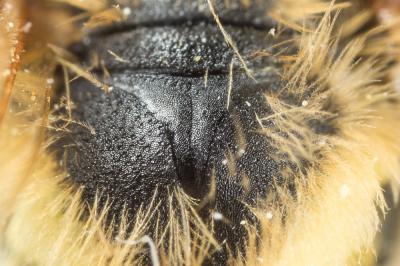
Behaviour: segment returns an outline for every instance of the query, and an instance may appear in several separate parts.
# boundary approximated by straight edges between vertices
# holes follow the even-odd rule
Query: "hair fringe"
[[[262,126],[260,133],[271,139],[283,160],[292,162],[296,167],[288,167],[288,184],[276,184],[266,200],[260,200],[259,205],[252,209],[260,222],[259,230],[248,226],[249,237],[245,254],[230,257],[230,263],[237,265],[348,265],[354,256],[363,255],[373,250],[374,239],[381,222],[380,214],[387,211],[382,189],[384,184],[390,183],[398,188],[400,148],[398,142],[400,131],[398,116],[400,109],[398,96],[393,84],[382,82],[392,72],[387,67],[387,51],[375,37],[383,32],[378,30],[356,38],[346,45],[342,43],[340,32],[335,27],[339,9],[348,4],[336,4],[318,0],[279,0],[271,15],[285,26],[297,30],[299,35],[295,40],[298,52],[288,57],[294,59],[281,75],[286,84],[281,93],[265,95],[266,102],[274,112],[271,116],[258,118]],[[203,224],[195,209],[203,203],[196,202],[179,189],[171,189],[167,201],[169,219],[165,228],[158,225],[155,239],[144,238],[152,220],[157,218],[159,204],[156,195],[147,206],[143,206],[137,214],[131,229],[124,213],[117,234],[106,223],[109,204],[99,210],[99,200],[92,206],[83,206],[80,189],[67,186],[63,181],[67,173],[60,172],[58,164],[46,149],[47,144],[44,131],[48,125],[50,81],[57,61],[53,55],[49,61],[45,55],[50,52],[48,47],[33,49],[28,39],[22,69],[30,70],[17,72],[12,99],[15,104],[1,122],[0,141],[0,195],[1,239],[5,245],[8,264],[35,263],[46,265],[136,265],[150,259],[156,264],[151,253],[157,252],[158,263],[172,265],[199,265],[220,247],[213,237],[213,224]],[[120,18],[106,8],[105,1],[54,0],[68,3],[83,9],[95,24],[99,21]],[[55,23],[62,26],[60,32],[43,38],[48,42],[62,47],[82,36],[82,32],[71,25]],[[313,120],[328,122],[338,133],[328,135],[318,134],[308,123]],[[60,41],[62,35],[72,37],[64,43]],[[68,17],[62,12],[56,14],[64,21]],[[266,123],[275,123],[275,128],[266,127]],[[313,163],[304,169],[304,160]],[[336,109],[325,108],[331,103],[335,105]],[[168,242],[167,248],[163,248],[161,242]],[[289,187],[292,183],[295,188],[295,194]]]

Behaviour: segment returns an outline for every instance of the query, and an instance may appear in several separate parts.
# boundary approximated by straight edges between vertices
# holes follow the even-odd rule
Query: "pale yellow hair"
[[[274,144],[279,153],[275,159],[289,161],[295,166],[284,170],[290,184],[295,184],[294,192],[284,184],[275,184],[268,197],[252,209],[261,222],[258,230],[248,226],[249,237],[245,254],[230,258],[229,263],[240,265],[348,265],[355,262],[366,263],[374,249],[374,239],[380,227],[383,215],[387,210],[382,187],[388,184],[397,187],[399,173],[400,101],[391,81],[386,81],[391,69],[385,47],[376,44],[376,36],[391,41],[382,29],[357,36],[347,43],[342,43],[340,25],[335,27],[338,9],[348,6],[313,0],[292,1],[279,0],[270,15],[280,22],[282,29],[289,28],[297,32],[291,41],[297,49],[297,54],[276,55],[284,64],[281,76],[285,84],[281,94],[266,94],[266,102],[275,113],[267,117],[259,117],[261,133]],[[61,49],[81,37],[83,32],[67,22],[73,21],[63,9],[38,3],[36,9],[48,14],[47,23],[37,14],[32,14],[33,31],[25,43],[26,54],[17,53],[22,59],[22,65],[16,74],[10,57],[0,58],[0,74],[11,69],[13,91],[0,125],[0,203],[1,241],[4,251],[2,257],[4,265],[36,264],[41,265],[124,265],[141,264],[148,254],[154,265],[199,265],[221,246],[213,239],[213,225],[204,223],[195,212],[199,203],[188,196],[180,189],[170,190],[168,201],[168,226],[157,229],[156,239],[151,239],[146,234],[150,219],[158,216],[158,202],[154,199],[149,206],[143,206],[137,214],[132,231],[127,230],[128,221],[123,219],[116,237],[106,223],[107,206],[98,210],[97,202],[86,210],[80,196],[81,190],[63,182],[68,174],[64,172],[47,149],[52,140],[45,131],[55,123],[50,102],[54,85],[54,70],[57,62],[84,77],[87,72]],[[58,0],[81,8],[91,28],[100,23],[122,19],[118,12],[118,7],[109,7],[105,1]],[[15,50],[18,44],[14,41],[21,31],[10,34],[3,30],[12,22],[19,30],[29,21],[20,19],[18,1],[9,1],[13,7],[13,15],[5,16],[0,27],[2,49]],[[313,119],[328,123],[336,129],[334,134],[318,134],[308,124]],[[284,93],[290,94],[298,104],[285,102]],[[0,80],[3,96],[7,88],[7,78]],[[312,164],[302,172],[302,163],[304,159]],[[338,108],[334,110],[325,108],[329,100]],[[265,121],[274,122],[275,128],[263,126]],[[36,47],[35,42],[40,39],[44,45]],[[70,39],[62,40],[68,35]]]

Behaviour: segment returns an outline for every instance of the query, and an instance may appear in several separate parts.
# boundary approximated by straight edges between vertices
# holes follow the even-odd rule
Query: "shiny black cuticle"
[[[89,34],[82,43],[74,46],[73,50],[88,67],[92,64],[93,53],[97,55],[110,74],[107,82],[113,91],[106,93],[89,82],[82,79],[75,80],[72,84],[71,98],[74,103],[73,119],[91,125],[95,134],[78,123],[70,124],[70,133],[64,138],[68,144],[65,149],[66,166],[69,172],[69,181],[84,188],[83,199],[92,204],[97,192],[102,192],[102,202],[112,202],[110,213],[116,218],[125,208],[132,219],[141,205],[149,204],[157,190],[159,200],[166,200],[170,190],[179,187],[192,197],[200,201],[207,195],[213,176],[216,182],[216,198],[200,213],[205,220],[210,219],[211,212],[221,212],[230,223],[217,223],[215,229],[216,238],[221,242],[225,240],[234,251],[240,248],[246,239],[246,231],[240,224],[243,219],[256,223],[246,205],[255,206],[259,197],[264,198],[270,190],[274,179],[279,181],[281,165],[273,159],[275,150],[267,138],[259,134],[260,126],[255,115],[264,116],[272,113],[265,101],[265,92],[278,92],[282,88],[279,73],[280,63],[270,57],[255,57],[256,52],[276,53],[271,47],[280,41],[268,33],[273,24],[272,20],[265,15],[270,7],[269,1],[263,1],[264,5],[244,8],[237,5],[223,12],[219,0],[216,7],[221,13],[221,20],[227,22],[226,31],[231,35],[247,64],[254,72],[256,81],[245,73],[243,66],[234,51],[227,44],[209,12],[193,1],[172,1],[164,0],[155,5],[154,1],[143,1],[142,6],[132,10],[132,14],[123,25],[115,25]],[[95,66],[92,70],[99,79],[104,78],[104,69]],[[249,187],[243,187],[243,178],[249,178]],[[228,74],[233,61],[233,78]],[[218,261],[223,260],[226,254],[220,253]],[[230,162],[233,157],[233,170]],[[124,60],[117,60],[117,55]]]

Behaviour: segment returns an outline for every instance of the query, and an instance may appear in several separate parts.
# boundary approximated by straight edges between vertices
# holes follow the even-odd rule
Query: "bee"
[[[398,90],[398,24],[395,13],[396,3],[369,1],[334,2],[319,0],[184,0],[85,0],[5,1],[1,3],[0,32],[4,57],[0,59],[2,78],[0,117],[1,129],[0,202],[1,258],[5,265],[338,265],[374,265],[374,250],[384,250],[379,229],[389,208],[396,205],[390,196],[398,194],[400,114]]]

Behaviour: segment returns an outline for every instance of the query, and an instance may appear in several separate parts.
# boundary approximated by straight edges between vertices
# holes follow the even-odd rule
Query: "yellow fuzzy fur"
[[[262,224],[262,249],[257,251],[250,249],[247,258],[251,265],[348,265],[354,256],[360,259],[368,255],[373,246],[374,237],[380,227],[380,217],[385,210],[385,203],[381,186],[387,181],[397,185],[400,171],[399,158],[400,146],[398,142],[399,131],[399,103],[391,103],[388,99],[397,99],[397,94],[391,85],[385,85],[380,81],[389,73],[382,69],[386,61],[380,62],[376,58],[366,59],[354,65],[356,56],[363,51],[365,38],[355,39],[345,48],[337,60],[332,57],[332,49],[336,49],[336,39],[331,35],[333,18],[326,14],[316,31],[302,36],[298,57],[287,73],[287,91],[293,91],[301,99],[307,90],[307,78],[317,74],[318,84],[322,87],[316,89],[304,105],[296,106],[289,106],[279,102],[279,96],[266,96],[275,113],[265,119],[274,121],[277,129],[264,128],[263,132],[273,140],[278,148],[296,163],[300,163],[297,156],[315,161],[315,150],[319,149],[323,159],[304,175],[296,174],[298,198],[293,198],[284,189],[279,197],[273,196],[263,209],[255,209]],[[340,133],[334,136],[321,138],[306,127],[305,122],[315,117],[335,119]],[[332,98],[341,106],[339,114],[329,113],[321,109],[326,98]],[[282,131],[289,133],[288,137],[283,138],[278,134]],[[282,213],[286,213],[285,224],[282,224]],[[328,85],[329,90],[322,90]]]
[[[286,82],[285,91],[294,95],[301,104],[297,106],[287,104],[277,95],[266,95],[266,102],[276,112],[269,117],[260,117],[260,122],[273,119],[277,129],[260,128],[260,133],[271,139],[283,157],[300,166],[302,157],[316,163],[304,173],[289,171],[288,176],[296,183],[296,198],[282,185],[277,185],[270,192],[269,198],[253,210],[261,221],[261,232],[249,228],[250,237],[245,254],[238,258],[231,258],[231,264],[287,266],[285,265],[347,265],[370,254],[381,222],[381,216],[386,210],[382,186],[390,182],[396,186],[400,168],[399,164],[400,108],[398,96],[390,83],[381,82],[388,74],[384,51],[375,45],[372,54],[355,64],[358,56],[371,47],[368,37],[362,36],[353,40],[344,48],[339,57],[332,55],[338,49],[340,38],[334,30],[335,10],[340,7],[323,1],[304,0],[298,1],[280,0],[272,14],[286,26],[300,30],[307,24],[307,29],[296,38],[299,52],[281,75]],[[154,201],[139,212],[132,232],[125,232],[127,221],[123,221],[118,237],[112,239],[110,230],[105,227],[104,220],[107,209],[97,210],[96,204],[90,208],[89,217],[82,220],[83,204],[80,200],[79,189],[69,187],[61,182],[67,174],[58,169],[58,164],[45,148],[50,140],[45,134],[45,127],[50,126],[48,104],[51,85],[48,81],[52,74],[55,58],[44,70],[33,63],[47,53],[33,49],[25,55],[25,66],[30,68],[30,73],[22,72],[18,73],[12,96],[15,104],[11,106],[1,125],[0,138],[0,198],[2,230],[0,239],[6,254],[5,259],[9,265],[33,264],[44,265],[121,265],[140,264],[145,254],[151,253],[151,244],[141,242],[150,217],[156,216],[158,203]],[[161,242],[170,241],[169,250],[157,249],[156,257],[164,265],[199,265],[210,253],[219,248],[212,235],[212,225],[205,225],[196,214],[195,207],[199,204],[178,189],[169,193],[169,222],[167,228],[159,228],[159,236],[152,241],[159,247]],[[338,134],[322,138],[303,124],[313,118],[332,119],[339,130]],[[83,6],[80,1],[64,0],[92,12],[102,12],[106,7],[102,1],[92,1],[93,5]],[[340,106],[340,114],[330,113],[321,108],[328,97]],[[316,77],[318,81],[317,89],[309,97],[305,98],[311,79]],[[326,12],[316,25],[314,15]],[[261,235],[261,245],[256,247],[256,234]],[[48,41],[61,45],[57,37]],[[287,138],[280,137],[282,132],[289,133]]]

